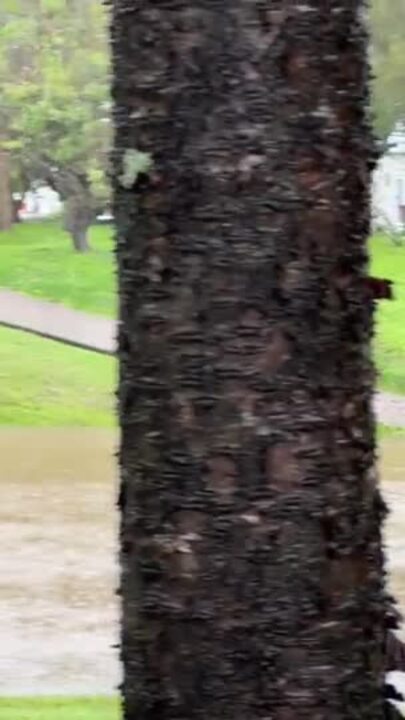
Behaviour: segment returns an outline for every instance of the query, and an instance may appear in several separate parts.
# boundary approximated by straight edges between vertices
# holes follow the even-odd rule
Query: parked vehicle
[[[21,221],[46,219],[47,218],[59,215],[62,211],[63,205],[59,195],[51,188],[45,185],[40,185],[21,195],[16,193],[12,198],[19,203],[18,212],[18,216]]]
[[[97,214],[96,220],[98,224],[108,224],[112,223],[114,219],[112,214],[108,211],[104,211],[104,212],[98,215]]]

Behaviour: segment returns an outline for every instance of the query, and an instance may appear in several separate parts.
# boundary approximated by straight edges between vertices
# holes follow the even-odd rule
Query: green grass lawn
[[[378,424],[377,429],[377,436],[379,442],[387,439],[394,439],[396,438],[405,439],[405,428],[400,428],[392,426],[387,426],[382,424]]]
[[[0,698],[0,720],[119,720],[120,715],[118,699],[113,698],[80,698],[76,699],[52,698],[27,698],[17,699]]]
[[[394,280],[394,289],[395,299],[391,301],[380,301],[377,315],[376,360],[380,375],[380,385],[385,389],[395,392],[405,394],[405,246],[394,246],[386,237],[376,237],[371,242],[372,253],[371,274],[378,277]]]
[[[114,315],[116,302],[111,227],[101,226],[91,228],[90,240],[95,252],[83,256],[74,253],[68,236],[56,221],[18,224],[9,232],[0,234],[0,286],[63,303],[72,307],[110,316]],[[379,302],[377,314],[376,360],[380,375],[380,386],[387,390],[405,394],[405,247],[394,246],[387,238],[379,236],[371,241],[372,266],[370,273],[376,276],[394,280],[395,300]],[[37,399],[30,409],[22,406],[26,387],[17,383],[27,382],[29,392],[33,392],[34,367],[23,368],[29,356],[22,348],[29,348],[34,341],[21,340],[19,357],[11,358],[14,351],[18,351],[16,339],[11,342],[11,335],[1,337],[0,376],[10,378],[11,385],[7,392],[8,409],[1,411],[8,417],[13,416],[14,398],[18,400],[18,418],[33,418],[32,408],[36,407],[42,418],[48,417],[49,421],[57,415],[60,423],[64,414],[69,422],[73,421],[73,397],[69,411],[56,408],[57,403],[52,403],[52,411],[45,410],[42,406],[44,380],[49,363],[44,362],[38,382],[39,392],[33,393]],[[107,360],[88,356],[87,360],[76,350],[67,350],[70,360],[64,363],[62,350],[50,350],[54,362],[62,362],[60,371],[54,365],[52,373],[62,385],[53,384],[53,392],[68,401],[70,392],[79,397],[77,377],[93,378],[92,387],[102,388],[103,399],[108,394],[105,384],[108,380],[112,388],[112,371],[105,369],[113,364]],[[105,412],[99,409],[91,413],[93,420],[100,424],[105,423]],[[70,391],[64,372],[64,366],[70,366],[70,372],[75,378]],[[87,399],[77,409],[77,419],[86,417],[82,410],[89,404]],[[42,345],[37,347],[36,368],[41,364]],[[16,371],[10,366],[15,362]]]
[[[112,252],[112,239],[113,229],[109,226],[93,226],[90,232],[90,242],[95,251],[82,256],[72,251],[70,238],[61,228],[57,221],[23,223],[15,225],[10,232],[0,233],[0,285],[26,294],[59,302],[68,306],[104,315],[113,315],[115,311],[115,291],[114,266]]]
[[[112,358],[67,346],[18,331],[0,327],[0,424],[19,426],[82,426],[109,427],[114,425],[114,412],[115,362]]]

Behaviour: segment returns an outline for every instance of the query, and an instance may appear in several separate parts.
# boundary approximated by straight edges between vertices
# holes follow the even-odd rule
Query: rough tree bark
[[[368,74],[362,0],[337,0],[333,3],[249,0],[155,0],[113,0],[112,31],[116,138],[113,156],[121,310],[119,339],[121,451],[121,558],[123,698],[125,720],[379,720],[383,719],[384,616],[387,611],[380,530],[384,509],[376,479],[374,421],[371,408],[374,374],[370,357],[373,305],[366,279],[370,173],[374,163],[374,148],[368,120]]]
[[[13,220],[13,211],[11,189],[9,163],[8,153],[0,149],[0,231],[8,230],[12,226]]]

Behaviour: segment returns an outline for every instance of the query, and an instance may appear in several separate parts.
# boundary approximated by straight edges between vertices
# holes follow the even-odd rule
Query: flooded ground
[[[114,437],[110,432],[94,430],[26,430],[0,431],[0,514],[2,545],[0,556],[0,694],[85,693],[112,693],[118,684],[118,661],[113,646],[117,641],[117,611],[114,590],[117,582],[115,558],[116,519],[114,515],[115,490],[113,453]]]
[[[117,583],[116,556],[116,516],[114,512],[116,489],[113,454],[115,441],[114,434],[108,431],[88,430],[19,430],[0,430],[0,515],[2,546],[0,557],[0,694],[82,694],[113,693],[119,681],[119,668],[116,649],[118,612],[114,589]],[[393,587],[405,610],[405,440],[394,439],[384,442],[381,461],[386,498],[393,511],[386,531]]]
[[[400,604],[402,611],[405,615],[405,438],[396,438],[383,441],[380,450],[380,471],[384,496],[390,511],[386,526],[386,533],[385,537],[390,575],[390,581],[392,589]]]

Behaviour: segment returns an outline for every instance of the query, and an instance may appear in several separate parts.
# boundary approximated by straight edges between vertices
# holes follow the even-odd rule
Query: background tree
[[[401,0],[373,0],[371,4],[372,50],[371,55],[375,77],[373,85],[373,103],[375,116],[376,130],[381,138],[385,139],[392,130],[396,122],[405,119],[405,93],[404,89],[405,77],[405,3]]]
[[[13,213],[11,193],[11,181],[10,177],[8,153],[3,150],[0,145],[0,231],[7,230],[11,227],[13,219]]]
[[[87,230],[96,210],[108,201],[108,189],[105,181],[106,161],[109,142],[108,61],[105,12],[100,0],[3,0],[0,10],[0,127],[4,146],[11,154],[11,173],[14,190],[25,191],[32,180],[42,180],[51,184],[61,195],[65,203],[65,227],[71,233],[75,249],[88,250]],[[403,81],[405,74],[405,43],[402,31],[405,13],[403,0],[373,0],[371,10],[373,34],[372,56],[376,74],[374,104],[377,133],[384,139],[396,121],[404,117]]]
[[[376,481],[374,420],[371,408],[374,376],[370,355],[372,303],[367,276],[367,239],[369,231],[369,183],[375,155],[368,121],[367,52],[362,0],[338,0],[333,3],[264,3],[260,0],[178,3],[114,0],[112,26],[115,118],[114,181],[120,292],[121,558],[123,692],[125,720],[264,720],[383,720],[384,647],[386,606],[380,528],[383,507]]]
[[[7,0],[0,9],[0,97],[3,144],[11,154],[14,182],[17,189],[26,189],[31,181],[45,181],[58,191],[65,202],[65,224],[73,239],[75,249],[81,251],[88,250],[87,229],[95,213],[97,204],[105,202],[108,196],[106,183],[104,179],[109,141],[108,64],[104,8],[97,0]]]

